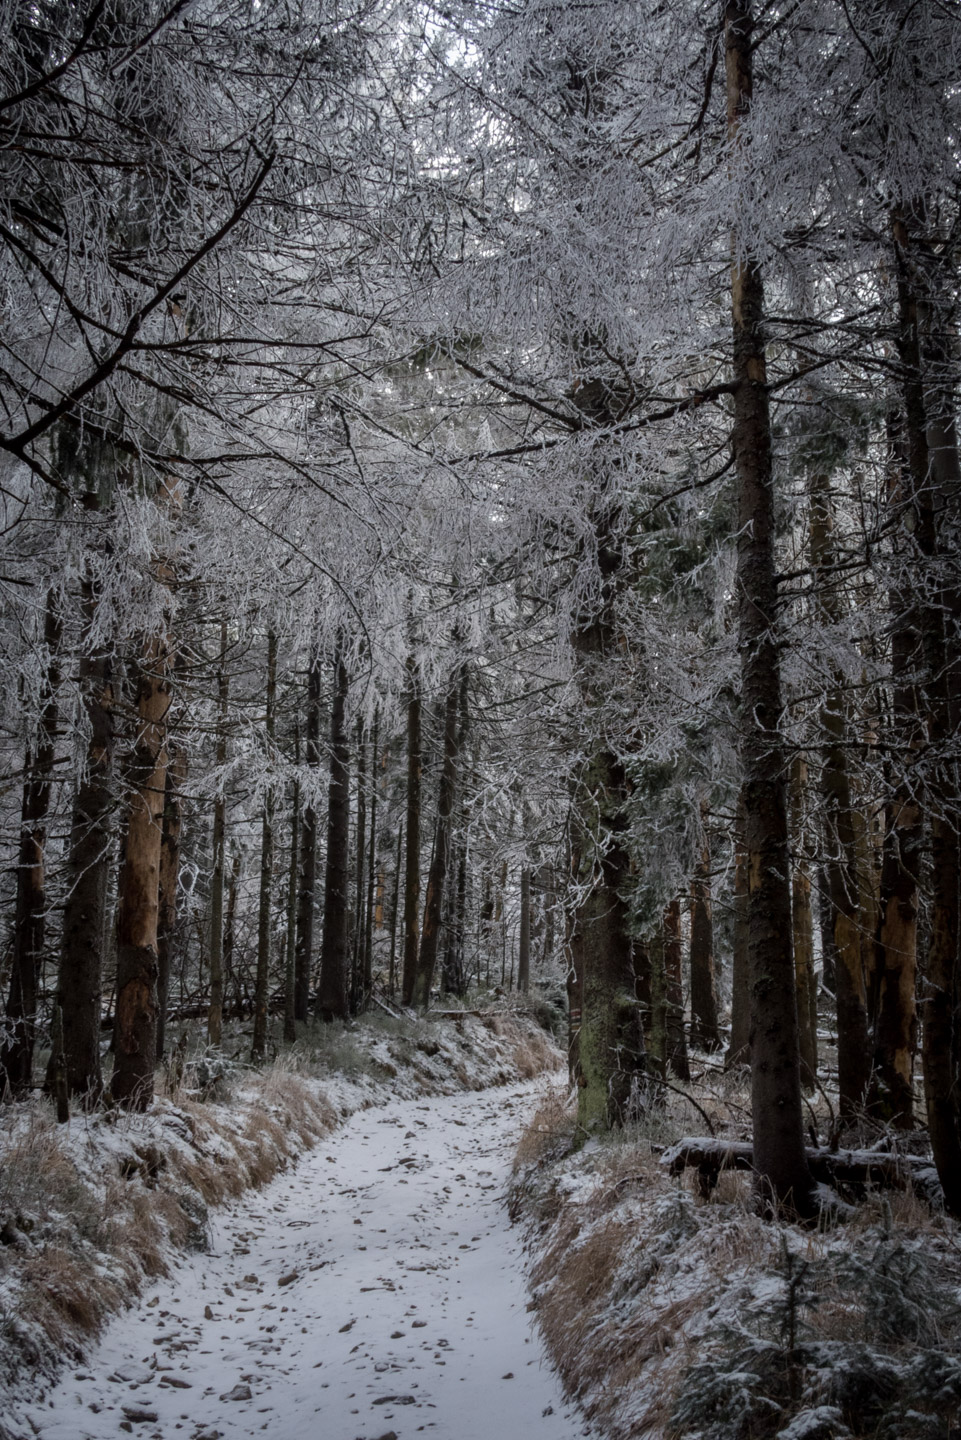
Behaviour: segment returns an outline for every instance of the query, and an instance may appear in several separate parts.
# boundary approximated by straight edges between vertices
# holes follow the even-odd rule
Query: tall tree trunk
[[[451,832],[457,786],[457,771],[459,751],[459,707],[462,672],[459,666],[450,679],[445,703],[442,770],[440,781],[437,819],[425,900],[423,922],[412,1001],[420,1009],[427,1011],[437,958],[443,904],[451,847]]]
[[[817,1073],[817,1014],[814,964],[810,866],[807,856],[807,822],[806,818],[807,762],[799,753],[793,758],[791,772],[791,802],[794,857],[792,876],[792,923],[799,1026],[799,1039],[802,1081],[808,1090],[813,1089]]]
[[[102,959],[105,939],[108,878],[113,848],[114,780],[114,711],[113,658],[109,646],[93,642],[99,596],[90,575],[85,575],[81,587],[85,634],[79,668],[82,699],[89,733],[82,775],[74,796],[66,872],[66,893],[56,1000],[61,1012],[67,1086],[71,1095],[81,1096],[89,1106],[98,1102],[102,1089],[100,1034],[102,994]]]
[[[361,1007],[363,957],[365,945],[365,918],[367,823],[367,771],[366,748],[362,724],[358,720],[356,741],[357,749],[357,809],[355,861],[355,894],[352,957],[350,976],[350,1012],[355,1015]]]
[[[675,1076],[683,1082],[690,1082],[690,1071],[684,1021],[682,967],[681,918],[680,898],[674,898],[665,909],[663,919],[663,955],[665,986],[665,1006],[666,1054],[667,1062]]]
[[[821,942],[822,962],[822,985],[834,1001],[837,991],[837,948],[835,938],[834,909],[831,899],[826,866],[823,863],[817,867],[816,878],[818,913],[818,922]]]
[[[130,793],[124,860],[118,895],[117,941],[117,988],[114,1033],[115,1060],[110,1092],[116,1102],[132,1109],[145,1109],[152,1101],[156,1063],[158,950],[159,886],[168,747],[168,718],[171,701],[172,652],[168,629],[172,608],[171,586],[174,578],[173,555],[153,556],[153,576],[164,602],[163,626],[146,639],[139,668],[137,706],[137,733],[128,774]],[[158,486],[157,505],[170,519],[178,515],[181,499],[178,480],[164,477]]]
[[[577,973],[582,1015],[578,1039],[578,1124],[585,1131],[616,1125],[628,1114],[646,1070],[643,1024],[638,995],[630,910],[624,892],[630,876],[627,805],[631,787],[617,745],[605,731],[603,715],[611,681],[611,665],[621,651],[617,605],[627,583],[621,514],[609,490],[618,477],[616,459],[610,472],[597,468],[591,521],[597,580],[595,596],[577,612],[572,636],[577,680],[587,721],[595,732],[586,738],[587,757],[574,783],[573,848],[580,863],[574,882],[578,897],[570,935],[572,960]],[[623,401],[605,381],[595,378],[579,386],[575,399],[588,424],[606,426],[614,420]]]
[[[393,893],[391,911],[390,944],[388,975],[388,999],[393,1000],[396,984],[396,959],[398,924],[400,916],[400,890],[402,861],[404,838],[404,823],[398,826]]]
[[[647,973],[650,998],[650,1021],[646,1041],[646,1066],[648,1073],[666,1080],[670,1042],[668,1036],[668,988],[665,950],[666,938],[664,921],[649,940],[635,947],[635,959]]]
[[[916,996],[920,865],[924,839],[918,777],[910,771],[925,742],[918,681],[923,665],[917,608],[908,586],[901,581],[892,586],[889,604],[891,615],[891,749],[898,759],[898,774],[886,805],[876,955],[878,986],[875,1031],[875,1055],[881,1116],[898,1128],[914,1129],[913,1075],[917,1036]],[[896,511],[912,493],[910,475],[904,475],[905,459],[896,419],[889,417],[889,454],[891,469],[891,502]]]
[[[651,964],[651,947],[647,940],[635,939],[633,946],[634,992],[639,1007],[646,1048],[650,1052],[651,1044],[650,1038],[652,1027],[654,1023]]]
[[[272,785],[268,784],[263,806],[261,864],[258,915],[258,934],[253,1027],[251,1057],[253,1061],[262,1061],[266,1053],[271,946],[271,916],[274,838],[274,794]],[[265,725],[270,767],[274,765],[276,692],[277,684],[277,635],[271,630],[268,637]]]
[[[882,848],[879,842],[878,805],[863,785],[855,789],[853,796],[854,843],[859,885],[859,918],[868,1030],[868,1049],[872,1053],[872,1035],[876,1017],[880,977],[877,971],[876,937],[878,932],[880,908],[880,876]],[[865,737],[866,748],[877,750],[878,736],[876,728]],[[872,1065],[872,1106],[877,1104],[877,1088]]]
[[[421,732],[422,704],[419,678],[415,661],[412,655],[408,662],[407,757],[406,855],[404,894],[404,937],[402,983],[402,1002],[409,1006],[413,1001],[418,962],[420,891],[420,841],[422,746]]]
[[[738,798],[734,832],[735,852],[732,983],[731,1032],[729,1045],[725,1057],[725,1068],[750,1063],[751,1000],[749,966],[749,901],[747,871],[746,832],[746,819],[743,786]]]
[[[140,663],[137,705],[137,734],[127,777],[130,795],[125,852],[119,887],[117,931],[117,992],[114,1033],[115,1060],[111,1091],[114,1101],[129,1108],[144,1110],[153,1098],[157,1029],[159,883],[167,759],[167,718],[170,702],[168,641],[164,635],[149,636]]]
[[[371,747],[370,788],[370,828],[368,850],[366,910],[364,918],[361,999],[360,1009],[367,1010],[373,988],[373,945],[378,809],[378,760],[379,712],[375,710]]]
[[[931,464],[921,342],[922,281],[918,215],[905,205],[894,212],[893,227],[899,312],[898,349],[901,371],[907,456],[906,477],[910,485],[918,559],[918,624],[923,645],[928,739],[932,753],[925,797],[930,816],[931,881],[930,933],[925,964],[922,1017],[922,1055],[929,1136],[948,1211],[961,1216],[961,1096],[958,1071],[959,919],[961,872],[958,839],[959,787],[950,747],[956,721],[951,686],[958,668],[957,616],[952,613],[954,596],[947,592],[941,570],[951,537],[947,521],[956,523],[959,497],[953,487],[943,486],[943,472]]]
[[[623,895],[631,868],[627,845],[627,821],[620,798],[627,794],[627,781],[619,760],[607,749],[599,746],[580,779],[575,807],[580,863],[576,885],[581,895],[572,918],[570,943],[580,1007],[577,1047],[578,1125],[588,1132],[620,1124],[628,1113],[636,1080],[645,1073],[643,1025],[635,987],[636,977],[628,905]]]
[[[553,957],[555,945],[555,915],[556,905],[554,871],[549,861],[541,867],[540,882],[544,899],[544,927],[542,957],[542,966],[546,973]]]
[[[176,931],[178,886],[180,869],[180,846],[183,808],[182,793],[187,774],[187,751],[181,746],[172,745],[166,774],[160,868],[158,928],[158,1009],[156,1046],[158,1059],[162,1059],[165,1052],[171,958]]]
[[[207,1039],[210,1046],[217,1048],[221,1047],[224,1000],[224,968],[223,964],[226,812],[226,801],[224,769],[227,757],[227,729],[229,710],[229,673],[227,667],[227,623],[223,618],[220,628],[220,646],[218,670],[218,722],[215,758],[218,771],[218,784],[214,803],[210,913],[210,995],[207,1024]]]
[[[443,992],[462,996],[465,989],[464,962],[464,939],[466,912],[467,874],[467,849],[462,836],[453,847],[456,861],[446,920],[446,942],[443,972]]]
[[[564,949],[567,960],[565,979],[568,1008],[568,1064],[569,1084],[580,1086],[579,1055],[579,1045],[581,1029],[583,996],[582,974],[579,967],[576,940],[577,900],[564,909]],[[576,841],[572,836],[568,858],[569,894],[577,897],[577,879],[580,872],[581,860]],[[481,911],[482,918],[486,911],[489,895],[489,890]],[[480,960],[478,966],[478,985],[480,982]]]
[[[856,830],[847,760],[849,734],[848,707],[840,676],[835,676],[821,706],[820,723],[824,746],[820,782],[825,804],[826,874],[834,921],[840,1107],[843,1115],[852,1119],[869,1100],[872,1072],[867,1013],[867,998],[862,949],[867,939],[861,910],[862,884],[859,871]],[[840,607],[829,579],[836,563],[831,499],[827,477],[821,472],[811,477],[810,548],[819,611],[830,625],[840,620]]]
[[[287,914],[285,957],[285,978],[283,1038],[286,1043],[293,1043],[296,1039],[296,1006],[295,1002],[296,972],[296,929],[298,882],[299,811],[300,805],[299,782],[294,781],[291,810],[291,841],[288,877]],[[295,741],[298,763],[299,759],[299,744]]]
[[[773,464],[763,325],[763,282],[758,262],[741,253],[741,241],[736,239],[732,279],[733,361],[735,379],[733,445],[739,503],[737,576],[741,662],[741,741],[748,864],[753,1136],[755,1165],[762,1199],[808,1212],[813,1206],[813,1186],[804,1150],[796,996],[791,940],[788,835],[785,787],[787,762],[781,733],[782,711],[779,653],[776,633],[778,590],[775,544]],[[736,157],[747,147],[740,126],[750,110],[753,89],[752,0],[726,0],[725,29],[728,133]]]
[[[530,986],[531,920],[531,870],[526,865],[521,872],[521,902],[518,971],[518,990],[522,993],[528,993]]]
[[[60,679],[59,656],[62,628],[56,598],[51,590],[46,599],[44,626],[44,676],[40,716],[33,741],[26,746],[15,898],[10,990],[6,1011],[7,1025],[0,1051],[0,1100],[8,1092],[20,1097],[31,1087],[37,1026],[38,988],[45,936],[46,890],[45,865],[46,825],[50,801],[58,715],[57,694]]]
[[[319,984],[316,1009],[318,1017],[324,1022],[348,1018],[348,989],[350,953],[348,927],[349,893],[349,822],[350,818],[349,745],[346,716],[349,679],[341,637],[335,649],[334,664],[334,685],[330,729],[330,777],[328,794],[327,847],[324,900],[324,925]]]
[[[692,885],[690,964],[691,990],[691,1042],[693,1047],[712,1052],[721,1048],[715,976],[713,922],[711,887],[711,856],[707,826],[708,810],[706,801],[702,800],[700,807],[701,845]]]
[[[227,883],[227,898],[223,932],[223,965],[225,1008],[227,1003],[226,996],[232,992],[234,997],[233,1013],[236,1019],[244,1019],[246,1012],[239,977],[234,963],[235,955],[236,919],[239,884],[241,865],[241,854],[239,848],[235,848],[232,853],[229,877]]]
[[[295,1019],[306,1023],[309,1013],[309,1002],[313,963],[315,916],[317,853],[317,815],[313,800],[309,798],[302,817],[300,855],[300,884],[298,906],[296,952]],[[320,765],[320,719],[321,663],[319,653],[313,649],[310,658],[307,683],[305,758],[307,765],[313,769]]]

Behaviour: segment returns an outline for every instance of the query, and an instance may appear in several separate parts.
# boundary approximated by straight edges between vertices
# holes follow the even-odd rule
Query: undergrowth
[[[511,1202],[528,1227],[531,1291],[547,1346],[570,1391],[612,1440],[955,1440],[961,1435],[961,1253],[954,1223],[908,1192],[873,1193],[834,1214],[818,1231],[764,1221],[754,1210],[750,1175],[728,1170],[708,1200],[697,1194],[693,1178],[672,1179],[658,1161],[663,1150],[691,1129],[691,1101],[672,1095],[617,1135],[579,1145],[573,1106],[551,1101],[534,1119],[518,1146]],[[744,1097],[734,1085],[695,1095],[719,1133],[737,1134]]]

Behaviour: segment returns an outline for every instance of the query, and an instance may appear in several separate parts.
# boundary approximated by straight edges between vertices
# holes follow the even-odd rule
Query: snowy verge
[[[843,1437],[908,1440],[956,1434],[961,1407],[961,1253],[957,1226],[905,1192],[881,1192],[843,1210],[843,1222],[816,1231],[765,1222],[751,1210],[750,1176],[727,1172],[709,1201],[696,1195],[693,1175],[672,1178],[657,1158],[689,1120],[674,1101],[625,1134],[572,1151],[574,1117],[555,1100],[536,1115],[518,1150],[511,1196],[512,1212],[525,1224],[530,1290],[548,1352],[585,1413],[614,1440],[683,1436],[687,1440],[839,1440]]]
[[[41,1098],[0,1111],[0,1403],[39,1396],[65,1363],[77,1363],[110,1314],[132,1301],[151,1278],[167,1273],[177,1252],[206,1248],[208,1209],[250,1187],[263,1185],[354,1111],[398,1099],[455,1093],[511,1083],[558,1067],[562,1057],[549,1038],[527,1015],[494,1013],[439,1021],[375,1020],[350,1027],[319,1027],[263,1070],[246,1070],[201,1056],[166,1079],[166,1090],[143,1116],[112,1110],[73,1114],[69,1125],[57,1126],[50,1103]]]

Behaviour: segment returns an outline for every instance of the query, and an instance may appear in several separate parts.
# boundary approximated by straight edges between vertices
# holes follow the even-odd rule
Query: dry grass
[[[513,1169],[515,1175],[533,1166],[543,1165],[549,1158],[557,1158],[559,1153],[571,1149],[575,1130],[575,1112],[573,1104],[554,1090],[550,1090],[522,1134],[515,1151]]]
[[[61,1146],[62,1136],[55,1122],[51,1107],[43,1101],[33,1100],[26,1105],[18,1117],[20,1123],[0,1153],[0,1218],[10,1218],[18,1230],[17,1219],[21,1218],[34,1225],[56,1223],[58,1216],[68,1212],[80,1237],[97,1243],[101,1232],[103,1216],[99,1198],[80,1174],[76,1165]]]
[[[506,1078],[511,1080],[518,1076],[523,1079],[531,1079],[544,1072],[556,1070],[565,1063],[561,1053],[548,1034],[531,1020],[508,1014],[493,1013],[489,1016],[483,1017],[482,1024],[505,1043],[506,1055],[510,1069]]]
[[[76,1354],[81,1337],[96,1333],[110,1313],[126,1298],[125,1289],[117,1280],[99,1274],[86,1257],[80,1257],[61,1246],[47,1244],[41,1252],[27,1259],[24,1264],[23,1298],[20,1319],[27,1324],[32,1320],[43,1332],[47,1340],[59,1348],[70,1348]]]
[[[782,1236],[794,1256],[807,1263],[803,1334],[814,1344],[841,1347],[845,1355],[877,1348],[901,1364],[934,1336],[949,1355],[961,1355],[961,1252],[953,1225],[908,1191],[868,1196],[839,1229],[837,1218],[819,1231],[773,1226],[754,1212],[750,1174],[726,1171],[707,1201],[697,1195],[693,1173],[672,1181],[658,1162],[659,1151],[681,1135],[705,1129],[688,1099],[674,1094],[619,1135],[576,1151],[571,1142],[573,1115],[557,1099],[547,1101],[519,1140],[511,1206],[527,1223],[531,1250],[530,1281],[545,1342],[570,1391],[611,1440],[663,1439],[693,1433],[674,1421],[678,1396],[696,1390],[703,1357],[725,1353],[726,1335],[781,1335],[779,1313],[788,1282]],[[711,1093],[693,1092],[720,1133],[735,1136],[743,1129],[743,1086],[739,1078],[719,1077]],[[744,1436],[755,1430],[717,1427],[703,1420],[712,1435]],[[924,1413],[936,1420],[941,1399],[922,1396]],[[889,1288],[872,1297],[873,1274],[885,1274]],[[844,1409],[852,1434],[866,1434]],[[816,1369],[810,1394],[818,1394]]]
[[[535,1293],[542,1292],[538,1304],[539,1321],[554,1360],[574,1394],[582,1395],[590,1382],[596,1364],[595,1349],[600,1341],[599,1316],[608,1302],[629,1236],[629,1222],[611,1216],[604,1223],[593,1225],[585,1237],[580,1234],[578,1224],[569,1217],[554,1228],[551,1245],[530,1273]]]
[[[69,1127],[58,1126],[45,1099],[0,1110],[0,1392],[48,1381],[66,1357],[78,1358],[109,1316],[134,1297],[152,1277],[165,1273],[176,1253],[206,1247],[208,1208],[269,1182],[300,1153],[337,1127],[339,1111],[323,1091],[323,1078],[341,1057],[357,1086],[353,1103],[365,1105],[406,1093],[433,1094],[527,1077],[557,1066],[559,1054],[532,1022],[505,1016],[488,1030],[474,1019],[443,1027],[419,1020],[388,1020],[351,1028],[319,1027],[265,1070],[255,1071],[202,1051],[180,1068],[158,1076],[158,1101],[145,1117],[109,1111],[74,1116]],[[379,1059],[388,1043],[397,1049],[397,1068]]]

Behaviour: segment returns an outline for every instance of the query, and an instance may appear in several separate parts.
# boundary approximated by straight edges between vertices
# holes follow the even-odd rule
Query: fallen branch
[[[929,1158],[889,1152],[843,1149],[834,1151],[821,1147],[809,1147],[804,1151],[814,1180],[836,1187],[842,1185],[861,1191],[869,1185],[905,1189],[912,1187],[930,1199],[937,1185],[933,1163]],[[686,1137],[667,1150],[658,1162],[675,1177],[689,1167],[697,1170],[700,1193],[706,1196],[713,1190],[722,1171],[730,1169],[753,1172],[753,1144],[749,1141],[728,1141],[711,1138]]]

